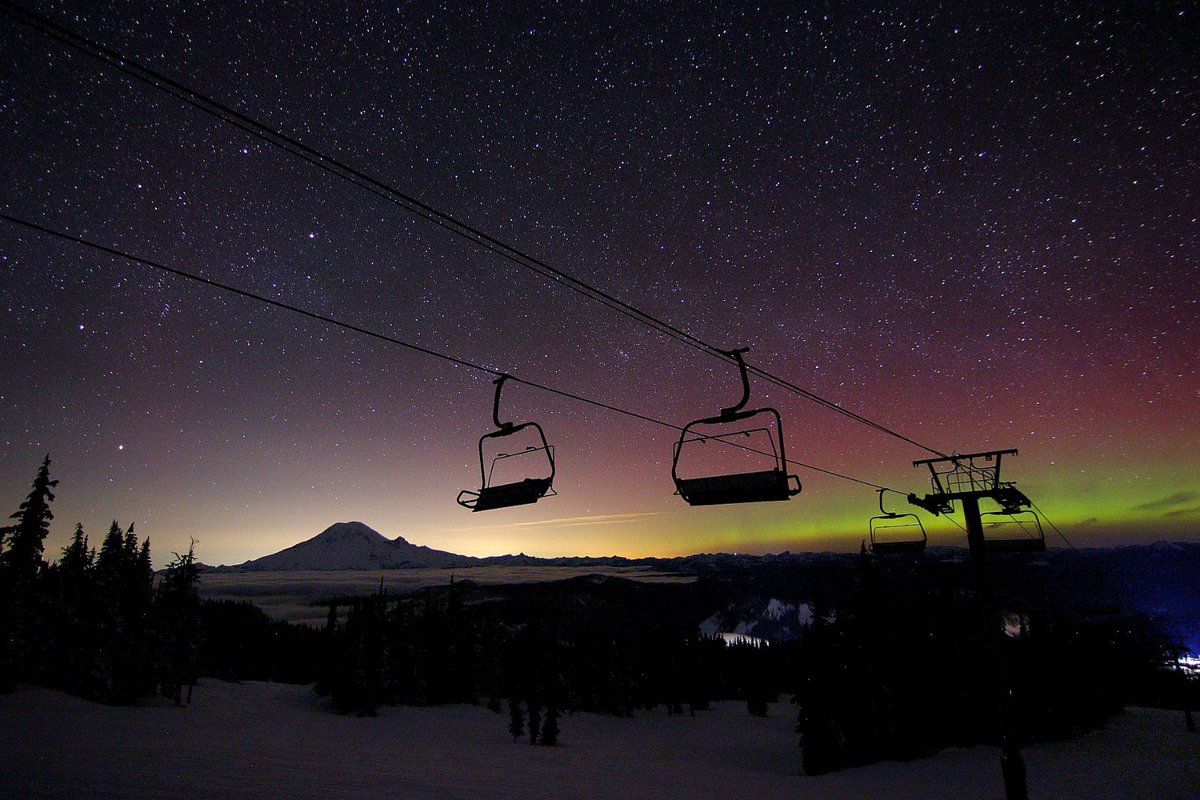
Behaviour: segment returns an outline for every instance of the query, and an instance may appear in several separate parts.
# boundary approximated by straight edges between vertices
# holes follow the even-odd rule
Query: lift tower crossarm
[[[1003,455],[1018,455],[1017,449],[1005,449],[918,460],[913,462],[914,467],[925,465],[930,469],[934,492],[923,499],[932,505],[942,506],[949,501],[992,496],[1003,487],[1000,482],[1001,463]],[[937,465],[951,463],[953,468],[939,471]],[[977,458],[985,462],[981,465],[976,465]]]

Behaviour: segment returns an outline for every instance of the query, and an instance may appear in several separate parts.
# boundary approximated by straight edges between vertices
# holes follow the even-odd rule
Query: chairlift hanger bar
[[[499,411],[501,394],[504,382],[510,378],[509,374],[505,373],[493,381],[495,387],[495,391],[493,411],[493,420],[495,425],[498,429],[505,430],[513,428],[513,422],[501,422],[499,416]]]
[[[739,368],[743,391],[740,401],[731,407],[721,409],[721,418],[732,418],[747,405],[750,394],[750,387],[746,364],[742,356],[749,351],[749,347],[724,351],[724,355],[734,358]]]
[[[127,56],[94,41],[8,0],[0,0],[0,10],[17,20],[97,60],[277,147],[403,208],[411,213],[554,282],[565,286],[671,338],[725,360],[731,360],[732,354],[567,273],[525,252],[329,155],[180,83]],[[758,367],[749,367],[754,374],[817,404],[881,432],[940,456],[945,454]]]

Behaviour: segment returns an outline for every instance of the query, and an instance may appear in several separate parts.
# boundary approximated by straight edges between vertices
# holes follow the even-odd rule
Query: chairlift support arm
[[[748,352],[749,348],[740,348],[729,351],[720,351],[725,355],[736,359],[739,368],[743,391],[740,401],[731,407],[721,409],[721,418],[732,418],[747,405],[750,393],[750,389],[747,366],[741,354]]]
[[[900,516],[894,512],[890,512],[885,509],[883,505],[883,499],[884,493],[891,490],[884,488],[877,489],[878,498],[878,502],[881,514],[890,517]]]
[[[496,427],[502,430],[513,427],[513,422],[501,422],[499,416],[500,399],[504,382],[511,377],[507,374],[503,374],[493,381],[495,388],[493,411],[493,420]]]

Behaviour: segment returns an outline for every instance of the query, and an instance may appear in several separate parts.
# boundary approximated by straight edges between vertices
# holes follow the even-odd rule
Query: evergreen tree
[[[360,716],[375,716],[379,704],[391,700],[385,669],[388,659],[387,632],[384,625],[387,597],[381,593],[356,600],[351,604],[344,625],[334,636],[335,652],[328,689],[335,708],[341,713],[354,713]]]
[[[95,551],[89,549],[87,537],[81,524],[77,524],[71,543],[63,549],[57,568],[56,604],[57,609],[55,630],[49,634],[55,649],[51,654],[50,665],[57,676],[53,683],[73,693],[87,697],[95,693],[93,674],[99,640],[94,580]]]
[[[133,524],[124,532],[114,519],[95,559],[95,590],[99,643],[95,666],[95,678],[98,693],[109,702],[131,703],[154,690],[156,668],[152,644],[153,610],[153,573],[150,561],[149,539],[139,546]]]
[[[0,540],[7,540],[7,546],[0,556],[0,566],[6,574],[6,580],[19,591],[28,591],[33,580],[45,564],[43,559],[44,541],[49,531],[49,522],[54,518],[49,505],[54,499],[52,489],[58,485],[58,481],[49,479],[50,458],[48,454],[39,469],[27,498],[10,518],[18,521],[14,524],[0,529]]]
[[[88,549],[88,540],[81,523],[77,523],[72,542],[64,548],[59,563],[65,582],[70,583],[78,581],[93,567],[94,553]]]
[[[130,704],[140,697],[153,693],[156,685],[156,668],[153,641],[153,572],[150,559],[149,538],[139,546],[132,523],[125,534],[122,546],[121,606],[122,626],[121,646],[114,700]]]
[[[530,744],[537,744],[539,741],[539,737],[541,725],[541,708],[540,704],[535,695],[528,700],[528,723]]]
[[[152,589],[153,581],[153,572],[150,545],[150,541],[148,537],[143,542],[141,546],[137,557],[135,569],[135,575],[139,578],[141,585],[148,585]]]
[[[330,696],[339,680],[340,654],[340,642],[338,618],[338,607],[336,603],[330,602],[326,623],[321,633],[320,640],[321,644],[319,664],[319,673],[314,689],[319,696]]]
[[[547,746],[553,746],[557,745],[559,732],[558,720],[560,716],[555,703],[551,701],[546,709],[545,721],[542,727],[540,744]]]
[[[190,688],[195,683],[199,649],[199,620],[198,569],[195,565],[194,539],[185,555],[175,554],[175,559],[167,566],[158,588],[156,607],[159,639],[163,664],[163,692],[172,697],[177,707],[183,704],[182,687],[186,685]]]
[[[44,641],[44,632],[38,632],[35,618],[35,584],[46,566],[42,556],[52,514],[50,504],[54,498],[52,490],[59,482],[49,478],[50,459],[48,454],[39,469],[27,498],[11,516],[17,523],[0,529],[0,540],[6,544],[0,554],[0,691],[11,690],[24,674],[34,668],[31,650],[35,644]]]
[[[521,700],[516,697],[509,698],[509,722],[508,731],[513,737],[515,743],[525,732],[524,725],[525,716]]]
[[[115,606],[121,576],[124,571],[124,536],[119,523],[113,520],[101,546],[95,562],[97,577],[101,590],[105,595],[105,600],[111,599]]]

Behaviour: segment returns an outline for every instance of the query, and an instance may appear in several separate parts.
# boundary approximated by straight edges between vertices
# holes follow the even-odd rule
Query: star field
[[[749,361],[942,451],[1019,447],[1007,470],[1077,545],[1197,536],[1200,307],[1200,12],[1194,4],[883,4],[882,8],[724,4],[360,4],[347,10],[270,4],[32,2],[30,9],[230,105],[705,340],[726,348],[750,346]],[[518,385],[505,388],[504,416],[539,421],[558,450],[557,496],[532,506],[471,516],[452,503],[457,491],[477,484],[476,438],[491,428],[491,378],[0,222],[0,499],[15,510],[46,451],[59,484],[52,555],[78,520],[97,536],[114,516],[152,537],[158,560],[196,536],[202,561],[229,564],[274,551],[340,520],[361,519],[387,535],[462,553],[669,555],[707,550],[856,549],[876,502],[871,489],[801,469],[805,492],[788,503],[692,510],[671,493],[671,432]],[[454,236],[0,14],[0,210],[392,336],[681,425],[738,399],[736,371]],[[782,411],[789,457],[899,489],[923,492],[926,480],[909,463],[926,453],[759,381],[750,400]],[[934,543],[961,543],[958,529],[932,520]]]

